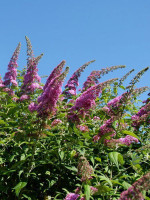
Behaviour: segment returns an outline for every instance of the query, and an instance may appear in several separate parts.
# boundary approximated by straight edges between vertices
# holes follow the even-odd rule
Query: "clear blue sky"
[[[8,63],[19,41],[22,44],[21,51],[18,62],[20,69],[26,65],[26,48],[25,35],[28,36],[32,44],[35,56],[44,53],[44,56],[39,64],[39,75],[49,75],[53,68],[63,60],[66,60],[66,65],[70,67],[70,72],[66,80],[67,80],[74,71],[83,64],[95,58],[96,62],[88,66],[87,68],[80,78],[80,87],[92,70],[99,70],[104,67],[116,65],[126,65],[126,69],[116,71],[105,76],[101,81],[114,77],[120,77],[133,68],[135,68],[134,74],[128,78],[128,82],[138,71],[145,67],[150,66],[150,0],[64,0],[4,0],[0,2],[0,46],[0,73],[3,77],[6,71]],[[150,69],[141,79],[140,83],[136,86],[150,86]],[[147,98],[147,93],[145,93],[142,99]]]

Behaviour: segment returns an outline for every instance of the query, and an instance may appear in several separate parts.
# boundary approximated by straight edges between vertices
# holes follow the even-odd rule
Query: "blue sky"
[[[70,66],[70,71],[66,81],[75,70],[86,62],[94,59],[97,61],[87,67],[87,68],[80,78],[80,87],[92,70],[99,70],[105,67],[117,65],[126,65],[126,69],[121,69],[108,74],[101,81],[114,77],[121,77],[133,68],[135,69],[135,72],[127,79],[126,84],[130,81],[133,76],[144,67],[150,66],[150,0],[90,0],[48,0],[6,0],[4,1],[0,1],[0,25],[1,29],[0,34],[0,53],[1,57],[0,68],[0,73],[3,77],[7,69],[7,65],[19,41],[22,44],[21,51],[18,62],[21,70],[26,64],[26,47],[25,36],[28,36],[32,44],[35,56],[37,56],[41,53],[45,53],[39,64],[39,75],[49,75],[53,68],[59,64],[62,60],[66,60],[66,66]],[[146,86],[150,86],[150,69],[141,79],[137,86],[137,87]],[[142,99],[147,98],[147,92],[141,96]]]

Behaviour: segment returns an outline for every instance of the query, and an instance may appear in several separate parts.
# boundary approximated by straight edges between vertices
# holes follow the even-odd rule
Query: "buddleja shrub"
[[[3,79],[0,79],[0,178],[0,199],[5,200],[25,199],[32,200],[61,199],[69,200],[84,199],[106,200],[149,199],[150,191],[150,163],[149,159],[150,121],[150,98],[144,101],[140,109],[137,105],[137,96],[149,89],[148,87],[139,88],[135,88],[135,84],[148,69],[148,67],[139,72],[126,88],[122,83],[133,70],[120,79],[111,79],[101,83],[98,82],[102,75],[126,66],[115,66],[91,72],[78,95],[76,91],[79,77],[86,67],[94,61],[90,61],[79,68],[68,81],[63,92],[61,88],[69,69],[67,66],[63,72],[65,61],[63,61],[51,72],[44,86],[38,74],[37,65],[43,54],[37,57],[34,57],[30,41],[26,36],[27,46],[27,66],[21,71],[17,70],[17,61],[20,49],[20,42],[12,57],[8,66],[8,70]],[[122,95],[118,96],[118,89],[122,91]]]

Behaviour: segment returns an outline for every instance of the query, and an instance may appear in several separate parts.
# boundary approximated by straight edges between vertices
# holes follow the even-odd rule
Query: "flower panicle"
[[[56,109],[55,107],[57,103],[59,96],[60,95],[62,91],[61,86],[62,88],[62,84],[66,76],[69,71],[69,67],[66,67],[65,71],[61,74],[51,81],[43,92],[38,98],[38,105],[36,107],[36,111],[38,112],[38,116],[43,118],[47,117],[51,114],[56,111]]]
[[[129,135],[125,136],[127,137],[117,139],[113,139],[107,140],[105,138],[105,144],[110,147],[113,147],[118,146],[122,144],[126,145],[127,146],[131,146],[129,145],[133,143],[137,143],[140,141],[138,139]]]
[[[18,58],[20,51],[21,45],[20,41],[15,51],[14,52],[10,62],[16,62]]]
[[[140,107],[142,108],[138,111],[139,112],[131,117],[132,122],[132,126],[136,128],[138,128],[145,122],[147,122],[147,124],[150,124],[149,115],[150,117],[150,104],[149,100],[147,101],[146,99],[145,103],[146,103],[144,106]]]
[[[110,79],[106,81],[99,84],[98,84],[97,88],[101,87],[101,89],[103,89],[108,86],[114,82],[118,80],[118,78],[112,78],[114,79]]]
[[[81,94],[82,95],[78,97],[75,102],[75,105],[72,107],[71,108],[68,114],[68,120],[76,122],[75,121],[79,122],[79,116],[85,117],[88,113],[90,108],[93,108],[91,107],[95,106],[95,99],[98,97],[102,90],[104,88],[112,83],[118,79],[116,77],[115,79],[111,79],[107,81],[101,83],[97,85],[95,85],[89,88]],[[78,113],[74,113],[77,111],[78,111]]]
[[[125,68],[125,66],[123,65],[118,65],[120,66],[115,66],[104,68],[98,71],[92,71],[90,75],[88,76],[86,81],[84,82],[82,90],[83,91],[87,90],[87,89],[93,85],[98,84],[98,79],[102,78],[100,77],[102,76],[108,73],[108,72],[112,72],[112,71],[117,69],[120,68]]]
[[[55,85],[59,82],[63,82],[67,75],[69,71],[69,67],[67,66],[63,73],[58,76],[54,79],[55,80],[51,82],[53,82],[53,85]]]
[[[11,83],[13,86],[17,86],[18,84],[16,80],[17,74],[17,69],[16,69],[18,66],[17,62],[20,51],[21,43],[19,43],[17,47],[12,56],[8,65],[8,72],[5,74],[4,79],[5,81],[2,83],[6,86],[10,86]]]
[[[50,83],[50,81],[51,83],[53,79],[54,79],[61,74],[63,68],[66,62],[65,61],[64,59],[58,66],[54,68],[54,69],[49,76],[43,88],[44,91]]]
[[[139,80],[142,76],[149,68],[150,67],[147,67],[143,69],[139,72],[137,74],[131,81],[129,84],[130,85],[125,88],[128,89],[130,93],[132,93],[134,85],[138,82],[139,82]]]
[[[124,200],[129,199],[136,200],[140,200],[144,199],[143,195],[142,194],[143,191],[148,191],[150,188],[150,172],[149,172],[146,174],[141,178],[137,180],[137,181],[133,183],[131,187],[128,188],[128,190],[122,192],[120,196],[120,199],[118,200]]]
[[[145,92],[146,91],[150,90],[150,87],[145,86],[143,87],[137,88],[133,90],[132,95],[136,95],[136,96],[141,94]]]
[[[92,179],[92,174],[94,174],[94,171],[92,167],[89,163],[87,159],[85,158],[87,157],[81,156],[79,159],[78,168],[77,166],[78,171],[78,175],[82,176],[81,177],[81,181],[84,182],[89,181],[87,180]]]
[[[103,68],[101,70],[97,71],[99,73],[96,74],[96,78],[99,79],[102,77],[100,76],[108,73],[108,72],[112,72],[114,70],[121,68],[125,68],[125,65],[117,65],[119,66],[115,66]]]
[[[44,54],[43,53],[41,54],[34,59],[34,61],[37,65],[38,64],[40,59],[42,58]]]
[[[76,87],[80,85],[79,84],[78,80],[81,74],[81,72],[83,72],[86,67],[90,64],[96,61],[94,60],[92,60],[86,63],[76,70],[68,81],[66,85],[65,84],[65,88],[68,89],[64,91],[64,94],[68,97],[70,97],[72,95],[76,95]]]
[[[28,59],[31,58],[33,58],[34,57],[31,43],[28,37],[26,35],[25,37],[27,45],[27,53]]]
[[[129,75],[135,70],[133,69],[131,70],[127,73],[120,79],[118,87],[119,86],[121,86],[124,81],[125,80],[126,80]]]
[[[69,193],[69,195],[68,193],[64,200],[77,200],[80,195],[78,194],[73,193]]]

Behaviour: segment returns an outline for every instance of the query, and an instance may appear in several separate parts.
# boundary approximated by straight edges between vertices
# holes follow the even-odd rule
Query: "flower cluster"
[[[149,99],[145,101],[146,103],[146,105],[145,105],[139,110],[137,114],[136,114],[131,117],[132,121],[132,126],[136,128],[139,128],[141,124],[145,123],[143,122],[148,122],[146,123],[150,124],[150,117],[149,119],[150,113],[150,104]]]
[[[84,125],[77,125],[77,128],[82,132],[88,132],[89,131],[88,126]]]
[[[113,117],[109,119],[100,127],[98,135],[95,135],[93,138],[94,142],[96,142],[104,135],[109,134],[110,136],[114,136],[116,132],[115,131],[112,126],[112,122],[113,123],[115,119]]]
[[[96,193],[97,191],[98,193],[98,189],[92,186],[90,186],[91,193],[92,195]]]
[[[68,116],[69,121],[75,121],[79,122],[79,116],[83,117],[87,114],[88,110],[94,106],[95,106],[95,100],[99,95],[101,93],[102,89],[116,80],[118,79],[111,79],[109,80],[104,82],[97,85],[91,87],[87,90],[81,94],[81,96],[76,99],[75,104],[70,110]]]
[[[94,116],[93,120],[100,120],[100,117],[96,116]]]
[[[51,124],[52,128],[53,127],[63,122],[59,119],[55,119]]]
[[[81,195],[73,193],[69,193],[69,195],[68,193],[64,200],[75,200]]]
[[[16,49],[13,54],[12,58],[11,59],[8,66],[8,72],[5,74],[4,79],[3,85],[7,86],[5,87],[10,86],[11,83],[13,86],[17,86],[18,84],[16,80],[17,74],[17,69],[16,69],[18,66],[17,62],[19,53],[20,51],[21,43],[19,43]]]
[[[139,72],[137,74],[131,81],[129,85],[130,86],[125,87],[128,89],[129,89],[130,92],[132,92],[134,86],[138,81],[139,83],[139,81],[141,77],[149,68],[150,67],[147,67],[143,69]]]
[[[86,81],[84,82],[82,90],[83,91],[87,90],[88,88],[99,83],[98,79],[100,79],[102,75],[103,76],[104,74],[108,74],[107,73],[117,69],[119,68],[123,68],[126,66],[122,65],[120,66],[114,66],[105,68],[98,71],[92,71],[90,75],[88,76]]]
[[[86,180],[92,179],[92,176],[91,176],[94,172],[94,171],[92,167],[84,156],[83,156],[81,157],[80,157],[78,165],[78,175],[82,176],[81,177],[81,181],[84,182],[88,181]]]
[[[58,100],[59,96],[60,95],[62,91],[61,86],[62,88],[62,84],[70,68],[66,67],[65,71],[61,74],[52,80],[47,86],[43,92],[38,98],[38,105],[33,104],[31,105],[30,103],[30,110],[37,110],[38,114],[43,117],[43,116],[47,116],[55,110],[55,107]]]
[[[38,72],[37,66],[40,59],[42,58],[43,54],[42,54],[39,56],[35,58],[34,56],[33,58],[33,53],[31,44],[29,39],[26,36],[27,48],[27,53],[28,57],[27,62],[27,71],[25,75],[24,76],[23,84],[21,88],[23,94],[28,94],[32,93],[37,89],[42,89],[43,87],[39,84],[41,80],[41,79],[37,72]]]
[[[137,143],[140,141],[138,139],[132,136],[128,135],[124,138],[115,139],[105,140],[105,144],[110,147],[115,147],[121,144],[123,144],[127,146],[130,146],[131,143]]]
[[[145,190],[146,190],[146,191],[150,189],[150,172],[148,173],[134,183],[133,184],[130,188],[129,186],[129,189],[121,193],[120,198],[119,200],[144,200],[144,198],[142,194],[142,191]]]
[[[68,81],[66,85],[65,84],[66,91],[65,89],[64,93],[68,98],[73,95],[76,95],[76,87],[80,85],[79,84],[78,80],[81,74],[81,72],[83,72],[86,67],[91,63],[95,61],[96,60],[91,60],[93,61],[90,61],[86,63],[77,70],[76,70]]]
[[[57,66],[56,66],[49,76],[43,88],[44,91],[52,81],[53,80],[58,76],[60,75],[64,66],[66,62],[64,60]]]
[[[110,116],[118,116],[119,118],[120,113],[121,115],[123,110],[120,108],[123,108],[124,105],[127,104],[128,100],[130,96],[128,92],[123,93],[121,96],[119,96],[113,99],[107,103],[107,106],[103,107],[103,111],[104,111]]]
[[[133,68],[132,70],[131,70],[120,79],[118,86],[121,86],[123,82],[134,70]]]

